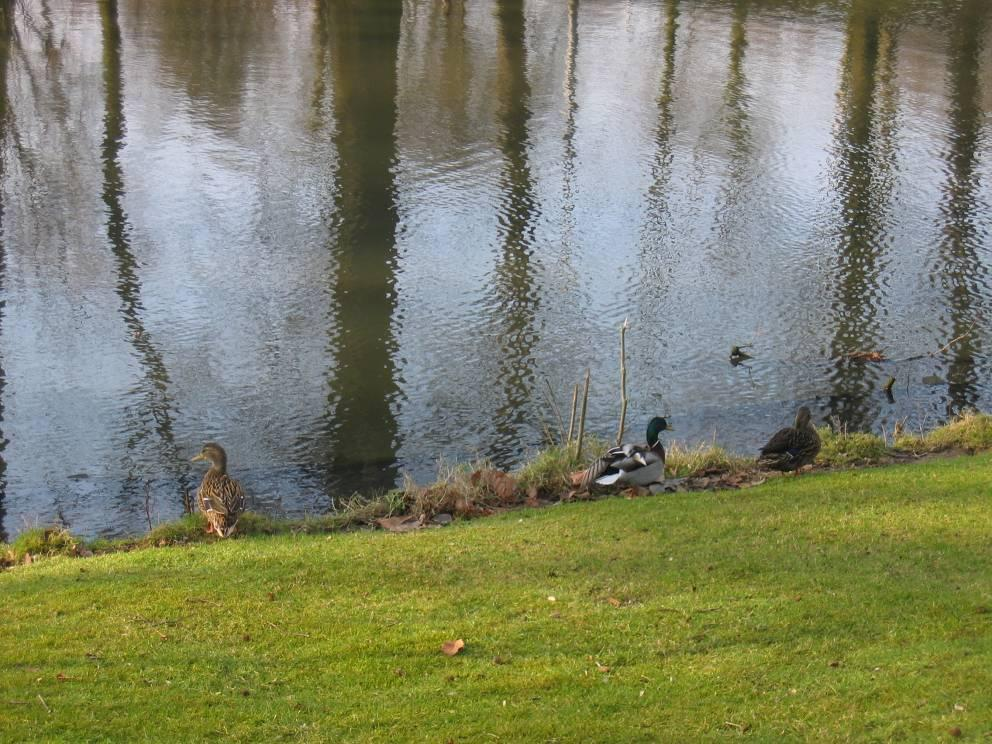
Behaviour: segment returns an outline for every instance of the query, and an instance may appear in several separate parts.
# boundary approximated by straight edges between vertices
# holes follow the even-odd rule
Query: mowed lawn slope
[[[76,559],[54,559],[0,573],[0,740],[191,741],[215,737],[246,741],[687,741],[702,738],[916,740],[979,739],[992,733],[992,458],[984,455],[877,469],[779,478],[751,490],[613,499],[530,510],[404,535],[372,533],[262,537]],[[464,639],[465,651],[451,659],[439,652],[443,641]]]

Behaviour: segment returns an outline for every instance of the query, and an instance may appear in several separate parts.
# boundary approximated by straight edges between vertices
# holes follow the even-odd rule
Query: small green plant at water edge
[[[817,429],[821,442],[821,449],[816,459],[817,463],[835,466],[845,466],[854,464],[875,462],[885,457],[888,451],[885,441],[879,436],[871,433],[859,432],[836,431],[828,426],[824,426]]]
[[[539,492],[553,492],[568,488],[570,484],[569,478],[571,473],[583,466],[581,460],[575,455],[573,446],[553,445],[540,451],[516,473],[518,484],[525,491],[535,487]],[[590,448],[594,448],[598,443],[589,442]]]
[[[9,547],[10,557],[17,561],[23,560],[28,555],[33,556],[76,555],[81,547],[81,541],[64,528],[58,527],[37,527],[22,532]]]
[[[164,523],[157,526],[147,534],[146,539],[153,544],[163,541],[170,544],[196,541],[202,539],[205,533],[206,519],[200,514],[191,514],[174,521]]]

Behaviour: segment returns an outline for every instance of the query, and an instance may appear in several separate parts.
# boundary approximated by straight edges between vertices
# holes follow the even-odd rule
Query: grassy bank
[[[536,453],[518,470],[510,474],[494,469],[487,461],[440,466],[436,482],[422,486],[408,479],[402,488],[369,497],[356,496],[335,513],[301,519],[274,518],[254,513],[245,513],[238,525],[239,536],[328,533],[372,525],[380,518],[402,514],[428,521],[440,514],[468,517],[487,515],[507,508],[542,505],[601,496],[608,492],[576,493],[572,476],[609,446],[603,441],[588,437],[580,456],[572,447],[550,446]],[[924,433],[908,434],[897,429],[890,436],[834,430],[823,426],[819,431],[823,444],[816,467],[829,469],[881,464],[941,453],[974,453],[992,450],[992,416],[975,412],[964,414],[945,425]],[[94,554],[213,540],[204,534],[205,520],[196,514],[177,521],[161,524],[144,535],[113,540],[87,540],[59,527],[39,527],[22,532],[11,545],[0,543],[0,569],[57,555],[89,557]],[[755,470],[755,460],[730,453],[713,443],[689,447],[677,442],[669,444],[666,466],[667,477],[682,480],[681,487],[691,490],[736,488],[764,481],[765,475]]]
[[[673,494],[526,509],[410,535],[364,532],[323,535],[288,534],[105,555],[83,561],[58,558],[0,573],[0,731],[6,740],[193,740],[222,735],[232,740],[391,741],[651,741],[733,737],[829,739],[980,738],[992,731],[992,504],[992,457],[980,456],[779,479],[749,490]],[[439,652],[442,642],[461,638],[466,650],[450,659]]]

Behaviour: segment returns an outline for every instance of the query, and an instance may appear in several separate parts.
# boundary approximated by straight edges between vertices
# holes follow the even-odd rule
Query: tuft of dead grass
[[[434,483],[422,486],[417,484],[407,475],[402,491],[407,514],[428,519],[440,513],[448,513],[456,516],[469,517],[488,513],[494,508],[519,503],[524,497],[514,476],[493,467],[488,460],[478,460],[470,463],[453,465],[442,461],[439,465],[437,478]]]
[[[690,447],[680,442],[673,442],[666,450],[666,473],[672,477],[686,477],[710,472],[735,473],[754,468],[755,463],[753,459],[734,454],[715,444],[705,443]]]
[[[895,437],[894,447],[899,450],[919,455],[958,449],[971,452],[992,449],[992,415],[975,411],[969,411],[959,415],[946,424],[921,434],[900,434]]]

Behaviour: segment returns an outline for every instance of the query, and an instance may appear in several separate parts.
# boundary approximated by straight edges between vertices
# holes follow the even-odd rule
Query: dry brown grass
[[[969,411],[959,415],[946,424],[930,431],[917,434],[900,434],[895,437],[894,447],[899,450],[916,454],[932,453],[950,450],[961,450],[973,452],[992,449],[992,415],[975,411]]]
[[[685,477],[710,472],[735,473],[755,467],[755,460],[731,453],[716,444],[704,443],[691,447],[679,442],[673,442],[666,450],[666,472],[671,477]]]

